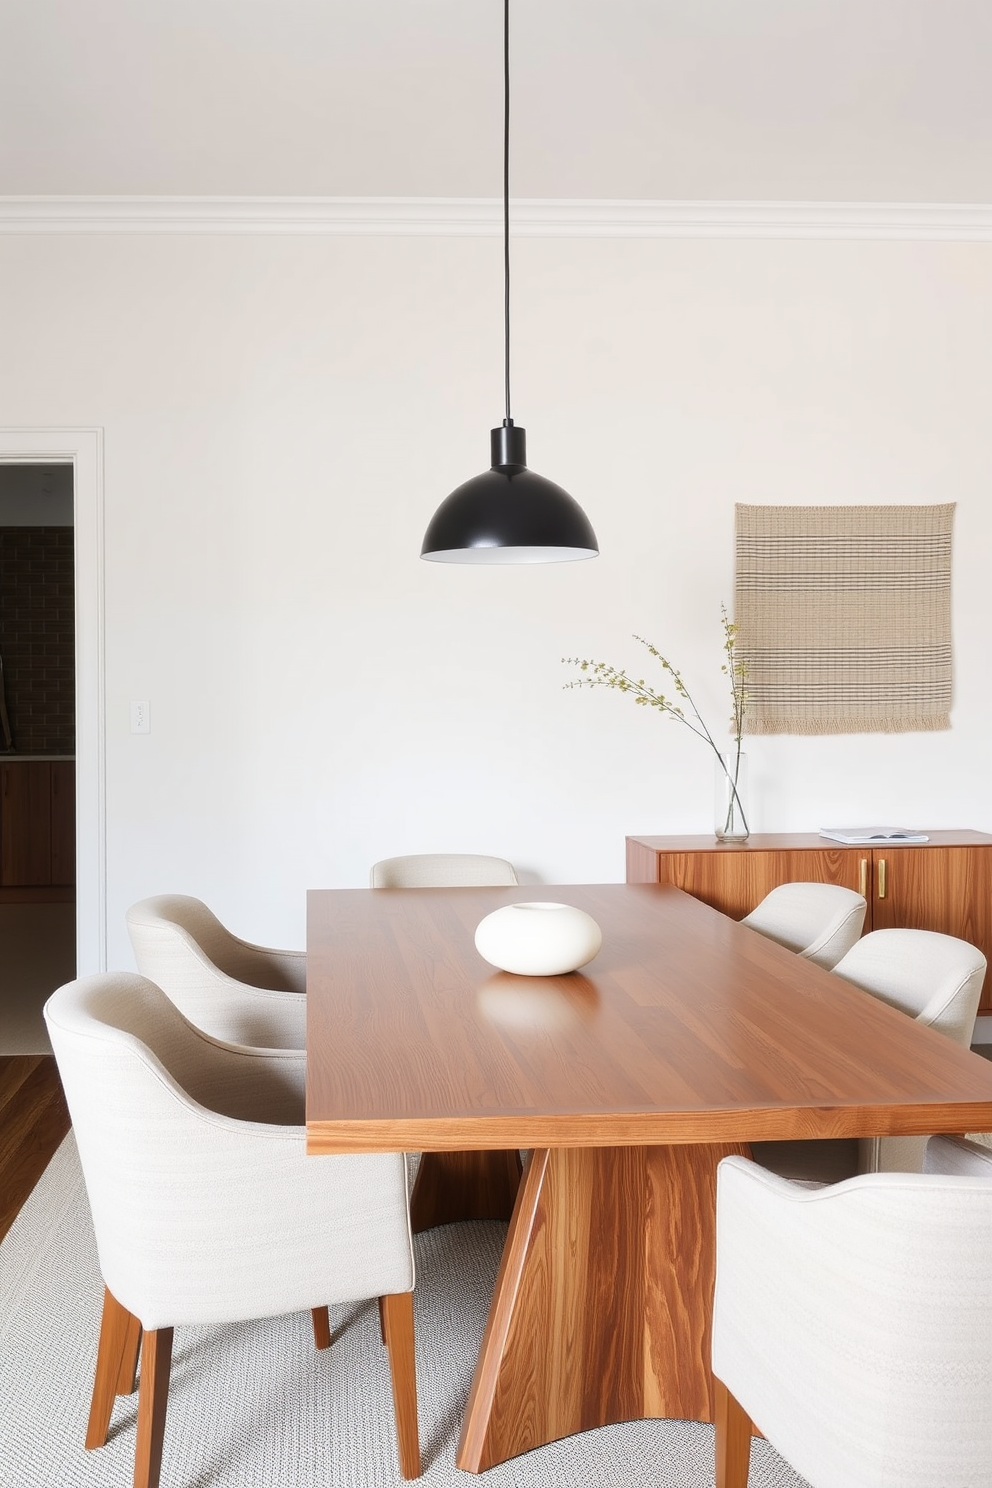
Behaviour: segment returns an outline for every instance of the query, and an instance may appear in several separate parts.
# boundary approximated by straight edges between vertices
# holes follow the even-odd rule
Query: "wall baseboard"
[[[82,196],[0,196],[0,234],[117,233],[458,236],[492,236],[500,234],[502,205],[498,199],[470,198]],[[518,237],[717,238],[943,241],[992,241],[992,204],[601,200],[519,200],[511,201],[511,232]]]

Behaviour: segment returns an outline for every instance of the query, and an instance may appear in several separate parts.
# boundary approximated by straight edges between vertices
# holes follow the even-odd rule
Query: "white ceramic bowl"
[[[584,911],[568,904],[535,901],[504,906],[484,918],[477,928],[475,936],[476,948],[486,961],[502,970],[523,975],[550,976],[571,972],[593,959],[602,945],[602,934],[596,921]]]

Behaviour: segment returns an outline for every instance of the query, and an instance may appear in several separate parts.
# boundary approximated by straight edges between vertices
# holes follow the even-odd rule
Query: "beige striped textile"
[[[738,626],[737,655],[747,664],[745,733],[758,735],[930,731],[950,728],[952,681],[950,592],[953,503],[937,505],[833,506],[736,505],[735,619]]]

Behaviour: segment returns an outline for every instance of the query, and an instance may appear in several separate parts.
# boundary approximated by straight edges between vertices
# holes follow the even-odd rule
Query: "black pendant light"
[[[509,360],[510,334],[509,293],[509,0],[504,0],[504,161],[503,180],[505,416],[502,426],[491,431],[491,469],[463,483],[442,502],[429,524],[420,555],[427,561],[502,564],[567,561],[595,557],[599,551],[595,534],[581,507],[562,487],[526,468],[526,430],[514,425],[511,415]]]

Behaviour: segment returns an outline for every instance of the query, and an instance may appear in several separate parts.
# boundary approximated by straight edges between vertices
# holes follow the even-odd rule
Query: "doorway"
[[[76,974],[75,727],[75,649],[74,470],[70,462],[18,464],[0,463],[0,947],[0,1055],[47,1054],[49,1046],[41,1009],[50,992]]]
[[[98,427],[0,427],[0,464],[72,464],[73,470],[75,578],[76,769],[76,960],[77,976],[107,969],[107,869],[105,785],[106,775],[104,625],[105,601],[104,555],[103,430]]]

